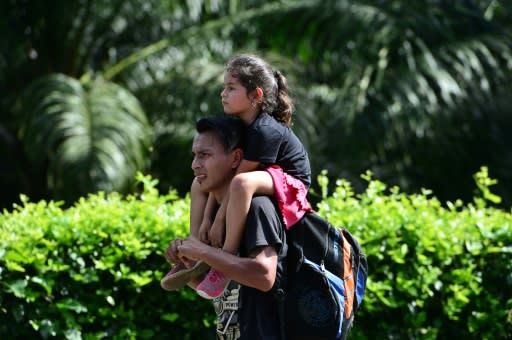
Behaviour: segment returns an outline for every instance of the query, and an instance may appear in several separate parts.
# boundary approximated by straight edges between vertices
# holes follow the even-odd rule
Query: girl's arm
[[[210,244],[209,235],[212,225],[212,217],[217,204],[214,194],[210,193],[207,200],[206,204],[204,207],[204,212],[203,216],[198,233],[198,237],[201,241],[205,243]]]
[[[209,194],[204,192],[201,188],[198,182],[194,179],[191,186],[191,194],[190,217],[190,234],[195,237],[199,238],[200,227],[201,227],[203,220],[205,208],[207,205]]]
[[[228,189],[218,210],[213,223],[210,229],[209,237],[210,243],[212,246],[221,248],[223,245],[225,233],[225,225],[227,209],[230,194]],[[237,170],[237,173],[241,173],[253,171],[258,170],[260,166],[260,162],[256,161],[249,161],[244,159],[241,162]]]

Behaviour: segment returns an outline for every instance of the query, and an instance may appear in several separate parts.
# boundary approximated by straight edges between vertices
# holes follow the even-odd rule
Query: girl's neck
[[[248,126],[257,118],[260,113],[260,108],[258,107],[254,109],[252,109],[240,115],[240,117],[244,123]]]

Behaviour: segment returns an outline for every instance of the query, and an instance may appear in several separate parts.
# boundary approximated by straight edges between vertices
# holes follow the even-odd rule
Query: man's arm
[[[239,257],[225,252],[220,249],[209,246],[193,238],[185,239],[182,244],[178,246],[178,253],[180,257],[184,257],[195,260],[202,260],[223,273],[230,278],[245,286],[252,287],[265,292],[269,290],[273,287],[276,277],[278,256],[274,246],[269,246],[257,247],[250,253],[248,257]]]

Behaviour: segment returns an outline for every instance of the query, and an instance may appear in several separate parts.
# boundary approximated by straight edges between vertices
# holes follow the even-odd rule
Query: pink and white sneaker
[[[195,265],[190,268],[186,268],[186,266],[181,263],[178,264],[161,279],[160,283],[162,288],[169,291],[173,291],[183,287],[192,279],[200,275],[210,269],[209,265],[201,261],[197,261]]]
[[[224,291],[230,282],[231,280],[226,277],[223,273],[213,268],[212,268],[205,277],[202,281],[196,288],[197,293],[202,297],[206,299],[213,299],[219,297]]]
[[[186,268],[183,263],[179,263],[173,267],[165,276],[165,277],[169,277],[174,275],[178,272],[182,270],[186,269]]]

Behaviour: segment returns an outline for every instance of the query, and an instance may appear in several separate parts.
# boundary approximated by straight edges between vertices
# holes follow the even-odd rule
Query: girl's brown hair
[[[293,104],[288,92],[288,87],[286,79],[278,70],[272,70],[271,66],[261,58],[255,55],[243,54],[235,56],[229,60],[226,70],[242,84],[248,93],[259,87],[263,92],[263,100],[261,106],[261,111],[268,113],[278,121],[286,125],[290,125],[293,112]]]

